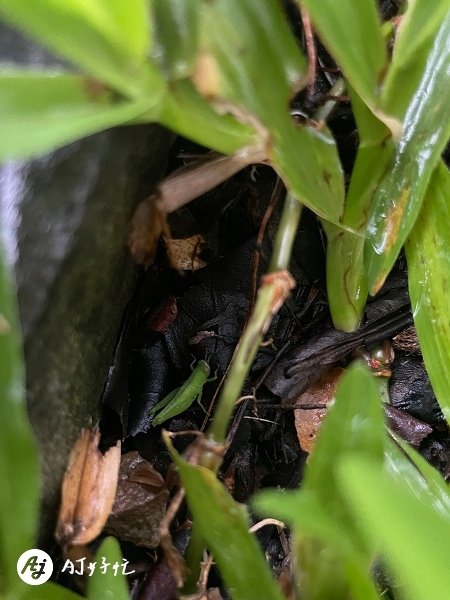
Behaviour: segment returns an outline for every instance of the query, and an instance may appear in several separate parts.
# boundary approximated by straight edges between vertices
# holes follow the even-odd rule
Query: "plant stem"
[[[337,103],[337,99],[329,98],[323,105],[314,112],[313,119],[318,123],[324,123],[327,119]],[[339,78],[331,88],[328,92],[328,96],[333,96],[337,98],[345,93],[346,85],[344,78]]]
[[[297,233],[302,210],[302,204],[289,193],[287,193],[278,229],[275,237],[271,260],[269,264],[268,272],[270,273],[289,268],[294,240]]]
[[[227,427],[244,383],[263,338],[271,322],[273,316],[279,309],[295,283],[287,271],[292,253],[292,249],[302,210],[302,204],[289,193],[287,193],[279,226],[276,236],[269,269],[270,275],[265,276],[259,289],[253,313],[242,335],[235,352],[230,370],[223,387],[210,429],[208,431],[208,436],[218,443],[222,443],[226,440]]]

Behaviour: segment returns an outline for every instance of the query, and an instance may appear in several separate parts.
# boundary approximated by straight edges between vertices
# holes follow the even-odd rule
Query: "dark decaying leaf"
[[[388,423],[391,430],[396,433],[413,446],[418,448],[426,437],[427,438],[433,431],[431,426],[413,417],[407,413],[387,404],[384,406],[388,419]]]
[[[136,545],[152,548],[157,547],[159,543],[159,526],[165,513],[169,492],[164,486],[164,482],[160,474],[145,460],[137,452],[133,451],[123,455],[120,467],[116,498],[104,530],[122,540],[131,542]]]
[[[322,373],[338,361],[346,357],[358,347],[365,344],[370,345],[390,337],[412,323],[412,319],[405,287],[400,278],[391,281],[392,289],[386,289],[384,294],[368,305],[366,309],[367,322],[358,330],[352,333],[341,332],[329,327],[300,346],[292,349],[275,365],[265,382],[270,391],[283,398],[283,402],[292,402],[315,381],[319,378]]]

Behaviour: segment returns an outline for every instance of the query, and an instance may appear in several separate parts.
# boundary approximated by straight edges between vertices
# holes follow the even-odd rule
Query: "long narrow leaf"
[[[20,597],[20,600],[82,600],[82,596],[79,595],[68,589],[50,581],[38,586],[34,586],[24,585],[23,593]],[[17,600],[17,596],[13,596],[10,600]]]
[[[101,544],[96,553],[96,566],[92,575],[88,579],[88,600],[129,600],[129,594],[126,579],[123,573],[123,565],[126,566],[123,562],[122,555],[118,542],[112,537],[107,537]],[[106,566],[102,572],[102,565],[103,559]],[[113,569],[116,564],[116,570]]]
[[[432,386],[445,417],[450,423],[450,350],[448,341],[450,337],[450,302],[449,289],[450,267],[450,234],[448,226],[450,219],[450,173],[442,163],[436,169],[428,188],[422,209],[406,245],[406,252],[408,264],[408,282],[415,324],[425,364]]]
[[[37,525],[39,486],[39,471],[37,450],[28,421],[25,404],[24,371],[18,315],[11,274],[6,263],[3,239],[0,239],[0,479],[1,483],[0,500],[0,596],[13,598],[19,595],[16,590],[24,587],[16,572],[16,564],[19,557],[24,551],[33,548]]]
[[[395,42],[391,64],[384,83],[384,88],[396,87],[395,79],[397,80],[401,71],[406,71],[405,67],[409,61],[417,62],[417,55],[421,50],[421,46],[427,43],[427,38],[434,36],[440,24],[450,10],[450,0],[440,0],[437,2],[426,2],[418,0],[408,0],[406,3],[407,8],[401,18],[395,37]]]
[[[361,323],[368,293],[364,261],[364,237],[358,235],[333,225],[323,223],[327,238],[326,269],[327,277],[327,290],[329,306],[334,325],[338,330],[350,332],[356,330]]]
[[[448,568],[448,558],[450,551],[450,518],[444,516],[431,505],[423,503],[403,483],[392,476],[382,472],[379,465],[368,458],[360,457],[346,457],[340,464],[340,478],[342,490],[360,525],[361,532],[379,547],[384,558],[397,581],[405,586],[409,597],[421,600],[441,600],[447,596],[450,588],[450,572]]]
[[[450,61],[450,11],[440,27],[428,54],[428,59],[420,83],[413,96],[405,117],[403,133],[396,150],[391,167],[378,188],[373,200],[368,228],[369,238],[366,248],[366,260],[370,293],[375,294],[383,284],[417,218],[429,180],[450,135]]]
[[[252,598],[263,598],[267,600],[282,600],[281,592],[272,577],[255,537],[248,530],[249,525],[244,506],[233,500],[213,472],[205,467],[192,465],[183,460],[174,449],[169,439],[166,436],[166,444],[179,470],[190,508],[198,531],[212,553],[227,586],[234,600],[248,600]]]
[[[190,76],[193,70],[199,49],[199,0],[153,0],[153,18],[155,26],[155,46],[153,50],[154,60],[167,75],[170,80]]]
[[[181,135],[207,147],[225,154],[230,154],[244,147],[255,143],[257,138],[255,130],[249,125],[243,124],[230,115],[217,113],[211,106],[198,92],[189,80],[179,80],[171,83],[170,92],[164,102],[160,119],[165,126]]]
[[[117,101],[111,93],[82,76],[51,72],[3,71],[0,75],[0,160],[32,156],[52,149],[89,134],[117,125],[129,122],[145,114],[148,119],[159,114],[162,88],[154,98],[149,98],[134,102]]]
[[[265,492],[257,496],[255,503],[257,509],[271,516],[275,515],[294,525],[295,548],[302,582],[302,591],[310,600],[332,600],[347,597],[351,587],[354,597],[372,599],[377,597],[374,585],[369,576],[369,567],[374,547],[361,536],[340,492],[336,469],[339,459],[352,451],[370,456],[382,464],[385,439],[383,414],[378,390],[371,374],[361,365],[355,363],[344,377],[337,390],[335,403],[330,409],[322,426],[303,481],[300,491],[287,493]]]
[[[394,149],[390,133],[387,127],[377,119],[353,88],[349,85],[349,91],[352,101],[352,107],[358,129],[359,143],[356,159],[353,167],[346,200],[343,220],[344,224],[353,229],[356,233],[323,223],[328,238],[327,255],[327,289],[331,315],[336,328],[345,331],[351,331],[357,328],[361,322],[368,293],[367,281],[364,258],[364,251],[367,219],[373,195],[379,182],[387,168]]]
[[[260,1],[220,0],[213,3],[203,0],[201,28],[201,58],[194,79],[199,90],[221,110],[230,111],[244,122],[254,125],[274,167],[279,173],[294,196],[327,220],[337,222],[342,214],[344,193],[342,173],[334,140],[326,128],[320,131],[306,127],[295,128],[291,121],[288,108],[290,99],[305,83],[306,63],[298,48],[277,2],[273,0]],[[260,53],[264,47],[264,58]]]
[[[407,486],[416,497],[425,504],[430,504],[443,515],[450,518],[450,488],[439,472],[433,467],[417,452],[403,440],[395,436],[395,442],[391,441],[386,447],[385,460],[387,471],[391,474],[398,480],[402,480],[405,486]]]
[[[150,25],[146,0],[116,0],[112,2],[105,0],[67,0],[63,2],[55,0],[0,0],[0,13],[4,19],[32,36],[59,55],[85,70],[100,81],[108,84],[126,96],[132,98],[140,97],[151,92],[158,74],[146,59],[150,46]]]
[[[361,0],[357,3],[353,0],[342,0],[338,2],[331,0],[323,0],[319,3],[315,0],[298,0],[306,8],[322,40],[342,68],[345,76],[357,92],[372,109],[377,110],[378,102],[378,90],[387,65],[387,57],[375,0]]]

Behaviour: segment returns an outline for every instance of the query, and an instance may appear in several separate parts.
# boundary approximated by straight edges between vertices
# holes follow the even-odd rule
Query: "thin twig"
[[[285,524],[283,522],[273,518],[267,518],[258,522],[252,526],[249,530],[249,531],[253,533],[266,526],[272,525],[277,527],[278,528],[283,529],[285,528]]]
[[[308,85],[308,95],[311,96],[314,92],[314,86],[316,74],[316,61],[317,55],[314,40],[314,36],[310,18],[308,13],[302,6],[300,10],[305,37],[306,47],[308,58],[308,71],[307,75]]]

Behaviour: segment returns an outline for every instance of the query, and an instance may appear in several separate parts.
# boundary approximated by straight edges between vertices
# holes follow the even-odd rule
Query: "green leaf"
[[[0,0],[0,13],[5,20],[32,36],[59,55],[85,70],[100,81],[106,83],[129,98],[138,98],[151,93],[158,76],[156,69],[146,59],[150,44],[150,29],[147,2],[143,0],[116,0],[112,2],[105,0],[65,0],[61,2],[54,0]]]
[[[404,119],[403,133],[397,145],[391,167],[381,182],[374,196],[368,226],[369,239],[365,249],[370,293],[375,294],[383,284],[417,218],[429,180],[450,135],[450,78],[449,74],[450,48],[448,41],[450,34],[450,12],[442,23],[430,49],[421,80],[411,100]]]
[[[387,470],[395,479],[403,481],[415,496],[425,504],[432,504],[436,510],[448,517],[450,516],[450,488],[439,472],[433,467],[417,452],[403,440],[397,436],[393,435],[393,440],[388,443],[386,447],[385,460]]]
[[[425,365],[434,391],[446,419],[450,424],[450,350],[448,341],[450,337],[450,264],[450,235],[448,225],[450,221],[450,173],[441,162],[435,171],[426,193],[422,209],[406,244],[406,253],[408,265],[408,282],[414,320]]]
[[[96,559],[97,565],[92,575],[88,579],[88,600],[129,600],[129,594],[127,582],[125,577],[122,573],[122,566],[123,562],[121,550],[119,544],[115,538],[108,537],[103,540],[96,553]],[[100,568],[103,556],[109,565],[103,574]],[[120,567],[115,576],[112,567],[116,562]]]
[[[345,205],[343,223],[357,233],[323,223],[328,238],[327,255],[327,289],[331,315],[336,328],[345,331],[354,331],[362,321],[368,291],[364,257],[365,235],[368,213],[375,190],[387,168],[394,148],[389,130],[382,122],[377,119],[351,86],[348,89],[352,100],[352,107],[358,129],[359,143],[356,159],[353,167]]]
[[[82,600],[81,596],[75,593],[70,590],[50,581],[41,585],[33,587],[25,584],[24,587],[23,592],[20,596],[20,600]],[[15,596],[10,599],[13,600],[18,600]]]
[[[160,120],[167,127],[181,135],[195,141],[200,144],[225,154],[230,154],[255,142],[256,134],[253,128],[238,121],[230,115],[217,113],[211,106],[197,91],[189,80],[180,80],[171,83],[170,92],[164,102]]]
[[[377,110],[378,100],[378,90],[387,65],[387,57],[375,0],[361,0],[357,3],[353,0],[342,0],[338,3],[333,0],[300,0],[300,4],[306,8],[324,44],[329,50],[343,70],[345,76],[361,97],[373,109]]]
[[[314,451],[311,456],[303,483],[304,489],[317,493],[323,503],[329,510],[331,515],[342,511],[342,504],[339,498],[334,463],[342,455],[352,451],[369,454],[373,459],[382,462],[385,442],[384,417],[378,387],[372,374],[362,365],[356,362],[347,370],[337,388],[335,404],[330,408],[321,429]]]
[[[180,457],[171,444],[170,439],[166,436],[165,441],[171,455],[178,468],[197,530],[213,554],[222,576],[234,600],[247,600],[251,598],[263,598],[267,600],[282,600],[282,594],[272,577],[255,537],[248,531],[249,525],[245,507],[236,502],[228,493],[212,471],[205,467],[190,464]]]
[[[337,600],[348,596],[350,588],[354,598],[375,600],[378,596],[369,575],[369,568],[374,547],[360,533],[343,499],[336,476],[336,467],[341,457],[352,451],[373,457],[381,464],[385,442],[384,419],[378,389],[373,377],[362,365],[356,363],[345,373],[337,390],[335,404],[331,406],[321,429],[299,492],[268,492],[258,495],[254,503],[259,510],[271,516],[275,515],[294,525],[295,546],[302,592],[310,600]]]
[[[52,149],[92,133],[137,119],[145,114],[147,119],[158,114],[162,90],[156,97],[134,102],[118,101],[113,94],[83,76],[53,72],[35,72],[20,70],[16,71],[0,71],[0,160],[29,157]]]
[[[343,176],[335,142],[328,128],[323,127],[320,132],[311,127],[302,127],[293,130],[289,122],[289,128],[274,130],[274,143],[271,155],[273,165],[290,191],[295,197],[321,217],[333,223],[339,223],[343,211],[344,197],[344,187]]]
[[[326,128],[319,131],[309,127],[295,128],[289,114],[289,102],[293,94],[305,84],[305,60],[298,48],[277,2],[270,0],[262,3],[258,0],[218,0],[213,3],[202,0],[201,39],[201,61],[193,79],[199,89],[219,110],[231,112],[244,122],[252,124],[257,130],[260,144],[266,148],[271,162],[295,197],[327,220],[337,222],[342,213],[344,192],[342,174],[334,140]],[[263,60],[260,49],[264,49]]]
[[[418,0],[409,0],[406,2],[407,8],[405,12],[401,17],[395,36],[395,41],[391,63],[386,79],[384,83],[385,88],[396,87],[396,82],[401,76],[401,72],[407,70],[406,65],[410,62],[416,62],[418,53],[422,51],[422,46],[427,45],[429,38],[434,36],[446,14],[450,9],[450,0],[439,0],[439,2],[426,2]]]
[[[155,46],[153,52],[154,60],[171,80],[186,77],[192,74],[199,48],[198,24],[199,14],[199,0],[153,0],[153,16],[155,32]]]
[[[0,596],[17,597],[16,590],[24,587],[16,572],[16,563],[23,551],[33,549],[37,525],[39,494],[39,473],[37,448],[28,422],[25,403],[24,370],[18,314],[12,278],[5,259],[5,252],[2,239],[0,239],[0,403],[0,479],[1,483],[0,504]]]
[[[364,255],[364,238],[331,224],[323,223],[327,238],[326,268],[327,278],[327,290],[329,306],[335,328],[342,331],[351,332],[358,328],[362,320],[367,297],[367,283],[365,274]]]
[[[339,470],[342,490],[360,525],[361,533],[377,545],[391,572],[400,584],[404,585],[410,597],[420,600],[441,600],[447,596],[450,588],[450,573],[448,569],[448,557],[450,550],[450,516],[444,516],[430,504],[419,500],[403,481],[383,472],[379,464],[366,457],[346,457],[340,461]]]

